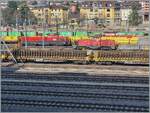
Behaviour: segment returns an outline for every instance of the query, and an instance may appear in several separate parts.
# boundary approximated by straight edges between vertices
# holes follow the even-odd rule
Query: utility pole
[[[44,42],[45,44],[44,39],[45,26],[45,11],[43,7],[43,24],[42,22],[43,26],[43,30],[42,39],[42,46],[44,49]]]
[[[18,19],[19,21],[18,16],[18,12],[16,15],[16,28],[18,33],[19,31],[19,24]]]
[[[27,20],[27,14],[28,16],[27,12],[27,8],[25,6],[25,16],[24,25],[25,37],[25,48],[29,47],[28,46],[27,41],[27,24],[26,26]]]
[[[88,27],[89,29],[88,21],[88,17],[86,18],[87,26],[87,30],[86,28],[87,34],[88,37]]]
[[[126,17],[125,16],[126,20],[125,19],[126,23],[125,28],[126,32],[128,32],[128,18]]]
[[[25,18],[24,25],[25,37],[25,48],[27,48],[27,33],[26,22],[27,20]]]
[[[1,31],[2,20],[2,16],[1,5],[0,6],[0,29]]]
[[[56,33],[58,36],[58,18],[56,14],[55,18],[56,16]]]

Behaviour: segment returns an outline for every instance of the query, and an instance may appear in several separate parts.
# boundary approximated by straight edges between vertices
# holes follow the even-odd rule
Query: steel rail
[[[70,108],[83,109],[91,110],[96,111],[130,111],[134,112],[132,111],[141,112],[148,112],[149,110],[149,108],[147,107],[135,106],[131,106],[125,105],[127,106],[121,105],[117,105],[103,104],[99,104],[87,103],[75,102],[71,102],[63,101],[65,102],[59,101],[42,101],[28,100],[18,99],[20,100],[15,99],[11,100],[13,99],[2,98],[2,105],[9,105],[13,106],[13,105],[17,106],[15,105],[22,106],[30,106],[34,107],[32,106],[47,107],[53,107],[64,108],[64,107],[69,109]]]

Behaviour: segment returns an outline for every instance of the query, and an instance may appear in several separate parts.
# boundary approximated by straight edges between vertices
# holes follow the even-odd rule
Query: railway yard
[[[28,112],[59,112],[57,111],[66,112],[107,112],[111,111],[116,112],[149,112],[149,80],[148,75],[149,71],[148,66],[119,65],[98,65],[94,64],[88,65],[80,65],[60,63],[44,63],[32,63],[18,64],[2,63],[2,79],[1,83],[2,87],[2,111],[9,112],[9,111]]]
[[[150,52],[149,54],[150,46],[149,13],[149,0],[88,0],[32,0],[18,1],[6,0],[6,2],[0,2],[0,42],[1,48],[0,52],[1,74],[1,111],[4,112],[92,112],[131,112],[148,113],[150,112],[149,93],[149,80]]]
[[[12,35],[13,31],[10,36],[2,36],[3,40],[1,43],[6,50],[1,52],[2,63],[1,68],[2,73],[1,80],[1,104],[2,112],[111,112],[149,112],[149,42],[149,37],[145,36],[143,32],[139,32],[124,34],[120,32],[112,34],[113,33],[99,34],[93,32],[94,37],[83,34],[80,32],[71,32],[72,36],[62,36],[57,34],[39,35],[37,36],[35,33],[29,32],[33,36],[23,36],[18,32],[14,32],[14,36]],[[68,34],[68,32],[58,33],[61,34]],[[0,34],[11,34],[9,33],[3,32]]]

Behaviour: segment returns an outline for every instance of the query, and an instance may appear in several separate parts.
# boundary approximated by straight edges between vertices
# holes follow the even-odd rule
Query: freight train
[[[36,36],[28,37],[22,36],[24,37],[19,37],[20,41],[19,41],[21,45],[19,46],[25,46],[26,43],[28,46],[42,46],[44,43],[44,46],[70,46],[71,44],[70,40],[66,37],[54,35],[50,35],[48,36]]]
[[[109,51],[103,50],[79,50],[69,49],[61,48],[63,49],[45,48],[23,48],[19,49],[15,49],[17,50],[13,51],[13,54],[17,61],[21,61],[26,62],[28,61],[33,62],[41,61],[39,62],[66,62],[81,63],[86,64],[90,63],[103,64],[113,64],[117,63],[126,64],[148,64],[149,62],[149,51],[147,50],[113,50]]]
[[[13,45],[26,46],[60,46],[72,46],[76,49],[86,48],[87,49],[98,50],[96,49],[101,50],[107,49],[110,50],[115,50],[117,49],[119,45],[136,45],[138,42],[138,37],[134,36],[115,36],[117,35],[109,36],[103,36],[95,38],[84,36],[77,37],[76,35],[75,37],[73,36],[67,37],[55,35],[50,35],[46,36],[22,36],[18,37],[18,39],[15,37],[4,37],[4,41],[10,44],[17,42]]]

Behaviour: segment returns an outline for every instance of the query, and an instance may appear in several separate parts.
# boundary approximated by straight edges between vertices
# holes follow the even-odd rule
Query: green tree
[[[129,19],[129,25],[131,26],[135,26],[139,25],[142,21],[142,18],[143,17],[139,16],[138,11],[140,8],[138,4],[132,4],[132,11],[129,16],[128,21]]]
[[[26,3],[27,2],[21,2],[21,4],[19,4],[18,8],[19,8],[18,12],[19,12],[20,17],[22,21],[22,25],[24,21],[25,22],[26,20],[26,24],[30,24],[28,23],[29,21],[33,24],[36,24],[37,22],[37,18],[35,16],[30,10]]]
[[[2,10],[2,17],[4,21],[4,23],[8,25],[12,25],[13,24],[14,25],[16,21],[16,17],[15,12],[16,12],[18,3],[15,1],[8,1],[8,7],[7,8]]]
[[[33,5],[37,5],[38,4],[37,1],[34,1],[30,4]]]
[[[9,1],[8,3],[8,7],[6,9],[2,9],[2,12],[3,24],[8,25],[16,25],[16,20],[18,19],[21,25],[23,25],[23,21],[24,23],[26,18],[26,23],[28,24],[30,20],[31,25],[32,24],[36,24],[37,22],[37,20],[34,14],[32,13],[27,5],[26,1],[20,1],[22,2],[16,1],[18,2],[14,1]]]
[[[8,1],[8,8],[10,8],[14,10],[14,11],[17,10],[18,3],[15,1]]]

